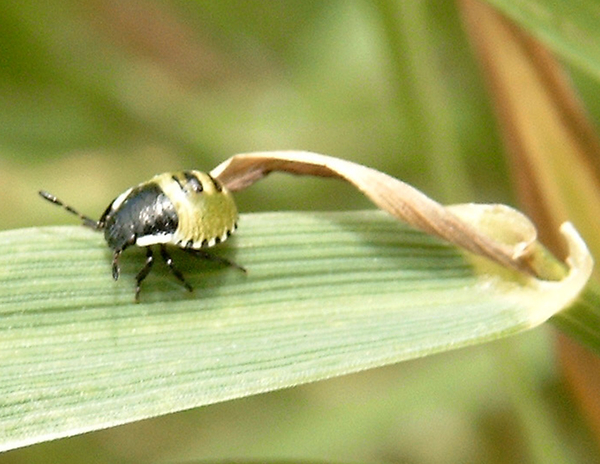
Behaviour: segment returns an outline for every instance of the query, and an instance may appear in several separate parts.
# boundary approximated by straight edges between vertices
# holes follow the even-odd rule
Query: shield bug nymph
[[[216,179],[209,174],[194,170],[156,175],[151,179],[127,190],[112,201],[97,221],[80,213],[48,192],[40,191],[39,194],[45,199],[64,208],[81,219],[83,225],[99,231],[103,231],[106,242],[113,251],[112,276],[117,281],[120,273],[119,260],[122,251],[133,245],[146,248],[146,262],[136,276],[135,302],[139,300],[140,287],[143,280],[148,276],[154,262],[153,246],[159,246],[161,256],[172,273],[190,291],[194,290],[175,266],[166,245],[174,245],[202,258],[220,262],[237,268],[245,272],[244,268],[226,259],[209,254],[204,250],[225,241],[237,227],[237,209],[231,193]]]

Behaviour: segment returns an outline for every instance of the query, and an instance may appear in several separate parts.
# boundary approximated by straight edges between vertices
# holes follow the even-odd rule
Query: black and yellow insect
[[[80,213],[48,192],[40,191],[39,194],[45,199],[64,208],[81,219],[84,225],[95,230],[103,230],[106,242],[113,251],[112,272],[113,279],[118,280],[120,274],[119,259],[122,252],[127,248],[134,245],[146,248],[146,262],[136,276],[135,302],[138,302],[141,283],[148,276],[153,264],[153,246],[159,246],[161,256],[174,275],[190,291],[194,290],[175,266],[166,246],[170,244],[181,248],[199,257],[224,263],[245,271],[242,267],[228,260],[209,254],[203,250],[223,242],[233,233],[237,226],[237,209],[231,193],[216,179],[209,174],[194,170],[171,173],[164,173],[127,190],[112,201],[98,221]]]

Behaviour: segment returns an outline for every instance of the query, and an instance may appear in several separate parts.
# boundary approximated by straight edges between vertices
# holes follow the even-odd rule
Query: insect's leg
[[[172,258],[168,252],[165,246],[161,244],[160,247],[161,256],[171,271],[178,280],[185,286],[188,291],[192,292],[193,290],[192,286],[186,281],[183,275],[175,266]]]
[[[199,250],[190,248],[184,248],[185,251],[199,258],[204,259],[211,261],[220,263],[237,269],[247,274],[247,270],[243,267],[232,261],[222,257],[211,254],[203,250]]]
[[[119,258],[122,252],[122,250],[115,250],[113,254],[112,269],[112,275],[114,280],[118,280],[120,273]]]
[[[152,267],[154,261],[153,254],[151,247],[146,247],[146,261],[144,265],[141,269],[136,276],[136,280],[135,301],[138,302],[139,300],[139,296],[141,288],[141,284],[143,280],[147,277]]]

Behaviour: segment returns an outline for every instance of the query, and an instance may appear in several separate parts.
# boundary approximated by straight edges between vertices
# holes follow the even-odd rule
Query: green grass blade
[[[174,258],[196,290],[189,294],[159,262],[144,284],[140,304],[133,304],[134,276],[144,260],[143,250],[127,250],[122,259],[122,278],[115,284],[110,275],[111,254],[100,235],[81,227],[51,227],[0,232],[0,450],[12,448],[248,395],[366,369],[514,334],[541,322],[560,308],[549,309],[557,299],[548,286],[535,287],[492,275],[477,275],[469,259],[455,248],[409,228],[379,212],[344,213],[270,213],[242,215],[239,234],[217,252],[248,268],[248,274],[213,263],[199,262],[184,253],[174,253]],[[580,287],[563,290],[560,283],[544,283],[570,293],[573,299]]]

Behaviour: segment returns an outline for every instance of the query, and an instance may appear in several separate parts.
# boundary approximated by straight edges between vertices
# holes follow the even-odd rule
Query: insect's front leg
[[[118,280],[120,273],[119,258],[122,252],[122,250],[115,250],[113,254],[112,269],[112,274],[114,281]]]

